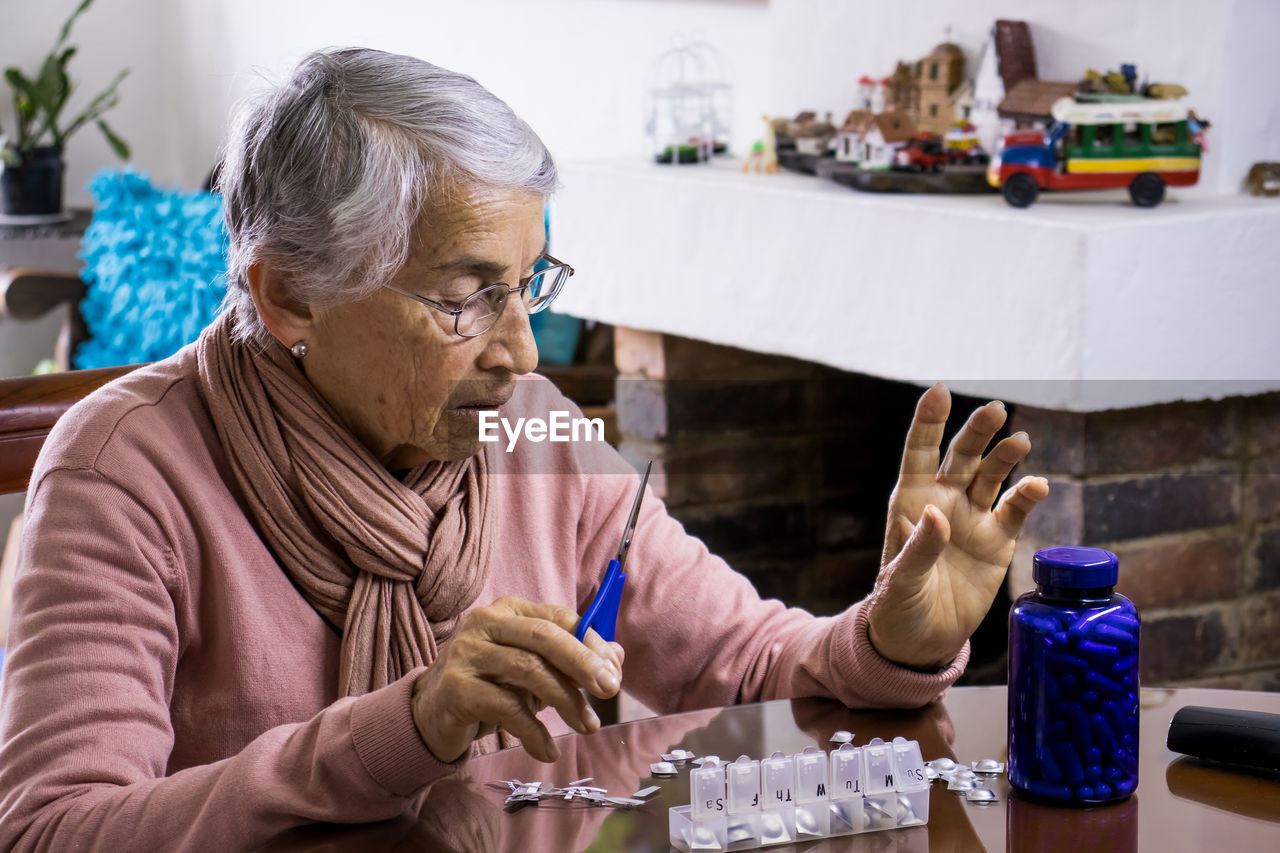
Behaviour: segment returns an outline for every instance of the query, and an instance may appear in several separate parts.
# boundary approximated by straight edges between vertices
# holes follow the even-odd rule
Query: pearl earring
[[[290,348],[290,352],[293,357],[300,360],[306,356],[309,350],[307,345],[305,342],[299,341]]]

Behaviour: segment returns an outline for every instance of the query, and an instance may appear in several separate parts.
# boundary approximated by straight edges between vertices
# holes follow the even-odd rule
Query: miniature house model
[[[912,65],[899,61],[887,84],[885,109],[909,110],[912,104],[913,78]]]
[[[820,156],[826,152],[829,143],[836,133],[836,129],[831,122],[831,113],[827,113],[824,121],[811,121],[803,124],[795,129],[794,136],[797,153]]]
[[[964,54],[958,46],[949,41],[940,44],[927,56],[916,63],[913,77],[912,98],[912,116],[920,130],[938,134],[944,133],[953,121],[951,95],[962,85],[964,73]]]
[[[1076,81],[1044,81],[1039,79],[1034,46],[1028,24],[1023,21],[997,20],[976,72],[974,115],[970,117],[986,145],[989,133],[995,140],[1014,129],[1043,126],[1051,120],[1050,110],[1058,99],[1074,95]],[[991,99],[996,101],[996,118],[992,119],[989,113]]]
[[[862,146],[865,135],[874,121],[874,113],[866,109],[855,109],[848,114],[832,141],[831,145],[836,161],[844,163],[861,163],[864,155]]]
[[[901,110],[889,110],[874,117],[862,140],[861,166],[868,169],[888,169],[893,162],[895,153],[907,143],[917,132],[909,116]]]
[[[1037,75],[1035,54],[1028,25],[1025,21],[997,20],[980,51],[973,77],[970,83],[971,109],[967,116],[957,110],[956,118],[966,118],[975,126],[982,145],[987,151],[993,151],[1002,137],[1015,129],[1013,121],[1001,118],[998,111],[1000,104],[1008,92],[1025,79],[1034,79]],[[964,105],[958,101],[958,110]]]
[[[730,130],[731,87],[727,65],[718,51],[704,42],[675,47],[663,53],[655,63],[651,73],[646,112],[646,127],[655,159],[661,162],[700,162],[709,159],[719,145],[726,146]]]
[[[855,101],[857,109],[877,113],[885,110],[887,93],[890,82],[890,78],[875,79],[868,75],[864,75],[858,82],[859,87]]]

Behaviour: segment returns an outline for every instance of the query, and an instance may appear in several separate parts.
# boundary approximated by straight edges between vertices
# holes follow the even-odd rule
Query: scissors
[[[639,512],[652,465],[651,460],[645,469],[639,489],[636,494],[626,526],[615,558],[610,560],[599,588],[587,609],[580,619],[574,636],[581,642],[590,628],[594,628],[603,639],[610,642],[614,641],[617,616],[626,575],[623,569],[636,527]]]

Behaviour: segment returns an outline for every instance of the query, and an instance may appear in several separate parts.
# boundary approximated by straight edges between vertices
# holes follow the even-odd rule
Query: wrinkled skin
[[[311,383],[349,429],[391,470],[402,470],[436,459],[461,459],[479,452],[477,406],[494,409],[512,396],[516,375],[530,373],[537,366],[537,352],[524,306],[513,298],[494,328],[477,338],[463,338],[454,333],[452,316],[387,289],[379,289],[367,298],[314,310],[290,301],[283,283],[264,266],[250,272],[263,323],[286,347],[305,341],[309,351],[300,364]],[[456,304],[475,291],[499,281],[514,285],[529,275],[545,248],[541,194],[475,189],[451,203],[430,208],[418,229],[406,264],[389,283],[398,288],[447,304]],[[278,309],[262,311],[264,301]]]
[[[984,456],[984,450],[1007,418],[1003,404],[994,401],[976,410],[950,444],[945,458],[939,465],[940,445],[950,407],[950,394],[940,383],[922,395],[907,437],[899,479],[891,497],[881,570],[868,603],[870,642],[884,656],[903,665],[926,670],[936,669],[953,660],[992,604],[1013,555],[1015,539],[1031,510],[1048,495],[1049,485],[1043,478],[1025,477],[999,497],[1000,485],[1030,450],[1030,438],[1021,431],[1002,440]]]

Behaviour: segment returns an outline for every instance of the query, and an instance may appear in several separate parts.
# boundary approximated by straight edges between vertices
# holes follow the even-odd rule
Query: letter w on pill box
[[[682,851],[733,851],[925,824],[928,819],[929,785],[918,741],[897,737],[889,744],[878,738],[859,748],[846,743],[828,753],[813,747],[789,756],[779,752],[759,761],[743,756],[731,763],[709,762],[690,772],[691,803],[669,809],[670,844]]]

